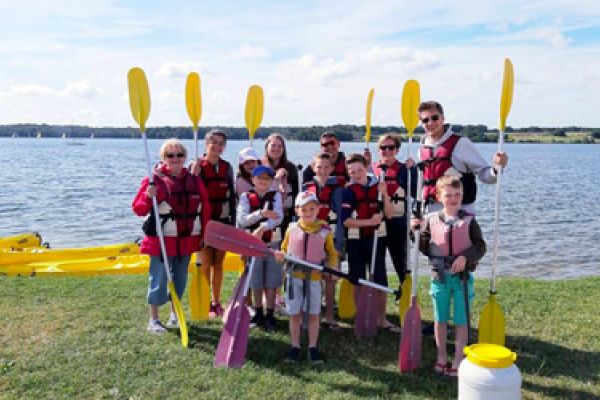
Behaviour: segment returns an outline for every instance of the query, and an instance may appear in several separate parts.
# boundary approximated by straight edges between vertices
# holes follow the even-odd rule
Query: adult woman
[[[164,266],[151,198],[156,197],[161,218],[167,255],[177,295],[181,298],[186,286],[189,260],[192,253],[199,250],[204,230],[210,216],[210,206],[203,182],[197,177],[190,174],[184,165],[188,151],[178,139],[168,139],[161,147],[159,153],[161,161],[155,168],[151,185],[147,176],[142,182],[139,190],[132,203],[132,209],[139,216],[148,216],[143,226],[145,234],[141,246],[141,253],[150,255],[149,284],[147,299],[150,309],[150,320],[148,326],[148,331],[159,334],[165,332],[165,326],[159,321],[158,307],[168,302],[167,278]],[[178,320],[172,309],[167,326],[178,326]]]
[[[223,130],[214,129],[205,134],[205,154],[192,167],[192,172],[199,175],[206,187],[210,199],[212,212],[211,219],[231,225],[235,224],[236,201],[233,171],[231,164],[221,158],[226,145],[226,134]],[[212,300],[210,306],[209,317],[223,316],[223,308],[221,304],[221,293],[223,277],[223,262],[226,252],[207,246],[201,250],[200,257],[202,265],[202,272],[211,284],[212,292]]]
[[[395,269],[401,284],[404,280],[406,272],[407,227],[406,214],[406,198],[408,173],[411,172],[412,192],[416,194],[416,169],[412,168],[414,164],[413,159],[408,159],[405,164],[398,161],[397,158],[401,143],[398,135],[389,134],[381,135],[378,141],[378,149],[379,161],[375,162],[372,166],[373,173],[378,177],[383,170],[388,194],[390,196],[394,210],[393,217],[384,219],[388,239],[387,246]]]
[[[266,153],[261,164],[270,166],[276,173],[273,184],[275,189],[282,193],[283,201],[283,220],[280,226],[280,232],[275,236],[282,239],[285,232],[294,215],[294,202],[299,190],[298,170],[294,164],[288,161],[287,156],[284,137],[278,133],[273,133],[266,139],[265,148]]]

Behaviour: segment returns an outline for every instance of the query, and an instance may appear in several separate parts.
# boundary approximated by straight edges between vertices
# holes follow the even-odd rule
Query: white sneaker
[[[179,328],[179,323],[176,315],[174,314],[172,314],[167,322],[166,326],[169,328]]]
[[[147,328],[148,332],[155,334],[162,334],[166,333],[166,329],[164,325],[162,324],[160,320],[151,320],[153,321],[149,321],[148,326]]]

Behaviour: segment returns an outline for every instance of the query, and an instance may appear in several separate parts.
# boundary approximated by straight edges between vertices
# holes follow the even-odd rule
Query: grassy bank
[[[547,133],[512,133],[508,133],[507,142],[518,143],[529,143],[552,144],[591,144],[600,143],[600,139],[596,139],[590,134],[586,132],[585,133],[577,132],[568,132],[563,136],[558,136]]]
[[[220,333],[221,323],[190,324],[190,349],[183,349],[175,332],[161,337],[146,334],[145,276],[89,278],[0,278],[0,399],[74,398],[97,399],[221,398],[256,399],[350,398],[447,399],[456,398],[457,384],[437,377],[430,371],[436,354],[432,337],[423,338],[423,367],[415,373],[400,375],[396,367],[399,336],[386,332],[371,340],[357,340],[348,324],[341,332],[322,331],[321,347],[328,361],[322,366],[313,367],[305,363],[295,366],[284,364],[281,359],[289,344],[285,321],[280,321],[280,330],[271,336],[257,330],[251,332],[246,365],[242,370],[216,370],[211,366],[214,352]],[[499,301],[505,311],[507,320],[507,346],[519,354],[518,364],[523,376],[524,398],[588,399],[600,397],[600,319],[596,308],[600,301],[600,277],[560,282],[503,278],[499,283]],[[473,317],[474,327],[487,296],[487,281],[478,281]],[[430,302],[423,279],[421,287],[421,309],[425,320],[431,320]],[[228,291],[235,280],[229,274],[226,287]],[[392,317],[394,307],[390,303],[389,312]]]

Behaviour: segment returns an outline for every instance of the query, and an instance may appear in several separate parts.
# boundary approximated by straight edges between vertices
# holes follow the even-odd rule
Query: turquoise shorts
[[[434,318],[436,322],[443,323],[447,323],[450,319],[450,303],[453,302],[453,320],[455,325],[467,325],[467,319],[464,299],[463,282],[460,278],[460,274],[451,275],[446,269],[445,283],[441,283],[437,278],[431,280],[430,295],[431,295],[434,309]],[[468,287],[469,309],[471,307],[474,296],[474,286],[473,275],[469,273]]]

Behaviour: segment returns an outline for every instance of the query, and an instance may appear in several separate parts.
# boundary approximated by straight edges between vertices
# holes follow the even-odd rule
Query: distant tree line
[[[0,137],[35,137],[40,133],[45,138],[65,136],[69,138],[89,138],[92,134],[96,138],[131,138],[138,137],[139,133],[138,128],[96,127],[69,125],[26,124],[17,124],[13,125],[0,125]],[[347,125],[340,124],[329,126],[292,127],[267,127],[261,128],[255,133],[255,138],[265,138],[273,132],[279,132],[290,140],[305,141],[317,141],[322,133],[327,130],[335,132],[342,141],[364,141],[365,126]],[[523,128],[506,127],[506,134],[519,133],[542,134],[557,136],[565,136],[567,132],[589,132],[593,138],[600,139],[600,128],[569,127],[543,128],[534,126]],[[452,125],[454,131],[469,138],[475,142],[497,142],[498,129],[490,129],[485,125],[457,125]],[[149,138],[164,138],[177,137],[183,139],[193,139],[193,134],[191,128],[166,126],[162,127],[149,128],[147,132]],[[405,127],[391,126],[373,126],[371,130],[372,134],[372,140],[383,134],[393,133],[406,135]],[[219,127],[227,132],[229,138],[235,140],[245,140],[248,136],[246,128],[238,127]],[[205,133],[216,127],[201,127],[198,137],[203,138]],[[422,127],[417,127],[415,141],[423,132]]]

